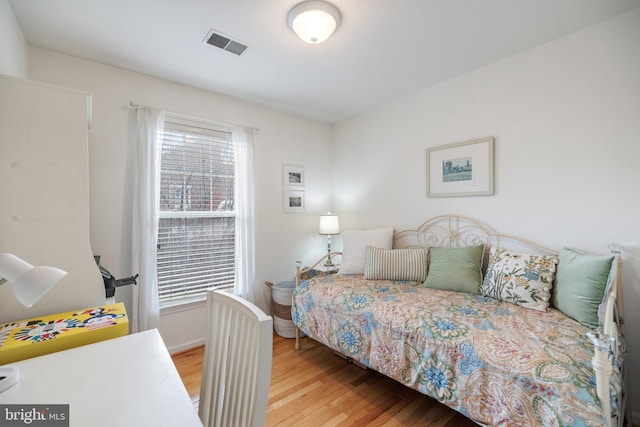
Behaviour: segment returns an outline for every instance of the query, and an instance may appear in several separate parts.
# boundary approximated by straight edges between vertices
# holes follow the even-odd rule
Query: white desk
[[[87,426],[134,427],[157,426],[202,426],[192,403],[167,350],[157,330],[151,330],[26,360],[12,364],[20,367],[20,382],[0,394],[0,404],[69,404],[69,414],[70,426],[82,427]]]

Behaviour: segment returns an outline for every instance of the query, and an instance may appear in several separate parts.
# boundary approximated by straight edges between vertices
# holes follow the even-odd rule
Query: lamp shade
[[[41,266],[33,266],[25,261],[14,255],[9,253],[0,253],[0,284],[4,283],[3,278],[12,283],[14,295],[19,302],[26,307],[30,307],[34,304],[56,284],[56,283],[68,273],[55,267]]]
[[[303,40],[308,43],[313,44],[321,43],[330,37],[339,25],[341,20],[341,15],[337,8],[333,5],[324,1],[310,0],[298,4],[289,12],[288,19],[289,27]]]
[[[339,222],[339,218],[337,214],[327,213],[320,216],[319,230],[319,234],[324,235],[332,235],[340,233]]]

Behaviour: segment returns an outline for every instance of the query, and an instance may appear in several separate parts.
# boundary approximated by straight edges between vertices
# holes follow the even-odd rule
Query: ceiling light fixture
[[[288,19],[289,27],[303,40],[308,43],[313,44],[321,43],[330,37],[340,24],[341,20],[341,16],[339,10],[333,5],[325,1],[317,0],[309,0],[298,4],[289,12]]]

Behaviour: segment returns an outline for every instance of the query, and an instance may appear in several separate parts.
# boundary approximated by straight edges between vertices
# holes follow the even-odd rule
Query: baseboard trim
[[[189,342],[178,344],[180,345],[169,347],[168,349],[169,353],[173,355],[173,354],[188,350],[197,347],[201,346],[205,344],[205,340],[204,338],[200,338]]]

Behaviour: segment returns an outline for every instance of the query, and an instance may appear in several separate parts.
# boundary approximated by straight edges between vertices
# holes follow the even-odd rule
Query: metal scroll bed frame
[[[514,251],[533,252],[549,255],[558,255],[558,252],[526,239],[512,235],[499,233],[479,221],[469,217],[454,215],[441,215],[429,219],[413,230],[405,230],[394,233],[393,248],[424,247],[458,247],[485,244],[485,262],[491,247],[507,248]],[[592,331],[588,334],[594,344],[594,355],[592,362],[596,377],[597,395],[601,402],[608,402],[610,393],[610,377],[613,371],[612,360],[621,360],[624,343],[618,342],[622,334],[622,327],[624,323],[622,275],[622,264],[617,246],[611,245],[610,250],[616,257],[617,266],[611,288],[603,303],[603,308],[599,310],[601,329]],[[620,427],[624,425],[626,406],[626,394],[623,389],[618,395],[617,414],[612,414],[611,405],[603,405],[603,417],[611,421],[610,425]],[[302,275],[309,271],[318,267],[328,256],[341,255],[341,251],[323,256],[313,266],[302,268],[298,261],[296,271],[296,288],[300,283]],[[299,331],[296,326],[296,349],[300,349]],[[624,377],[621,384],[624,388]]]

